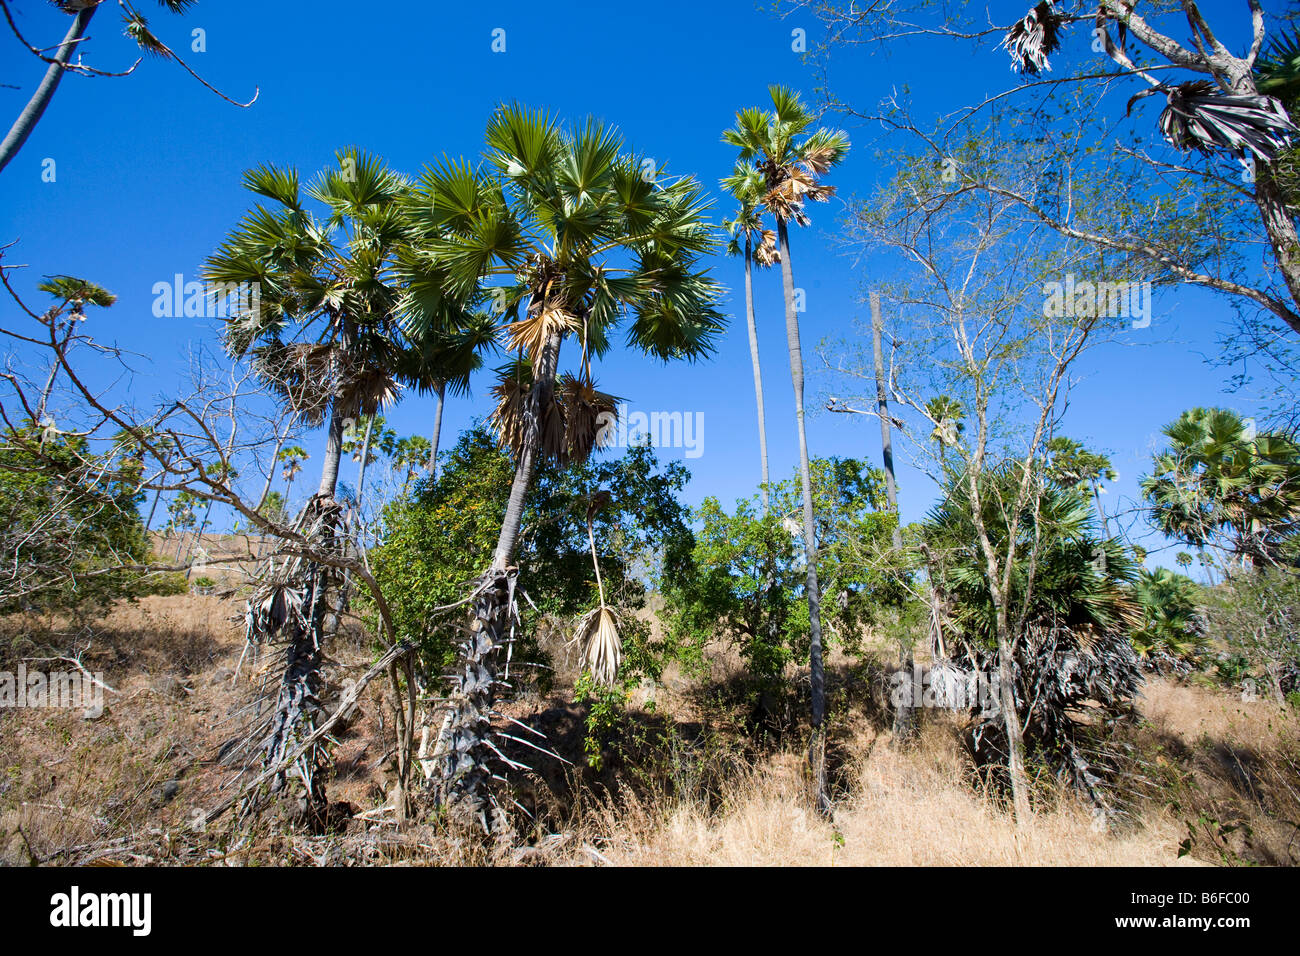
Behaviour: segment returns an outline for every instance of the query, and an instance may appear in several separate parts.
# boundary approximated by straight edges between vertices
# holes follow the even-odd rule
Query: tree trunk
[[[356,494],[356,509],[358,518],[360,522],[362,496],[367,468],[374,421],[374,417],[370,416],[367,420],[366,430],[363,441]]]
[[[21,113],[0,145],[0,171],[10,162],[28,138],[47,107],[66,70],[66,66],[79,46],[91,19],[98,8],[96,4],[77,13],[63,41],[48,67],[41,83]]]
[[[148,517],[145,523],[146,531],[150,528],[158,506],[163,489],[159,488],[156,490]]]
[[[999,705],[1002,709],[1007,743],[1008,772],[1012,793],[1014,815],[1018,824],[1023,826],[1029,820],[1030,810],[1028,797],[1029,783],[1025,768],[1023,730],[1015,700],[1014,659],[1004,601],[999,600],[997,629],[999,684]]]
[[[528,399],[530,424],[526,445],[519,455],[509,497],[493,559],[492,571],[503,572],[511,564],[520,529],[525,500],[534,474],[541,438],[541,410],[549,401],[553,390],[561,341],[561,335],[555,332],[547,341],[543,348]]]
[[[437,475],[437,456],[439,447],[445,398],[445,383],[440,383],[435,387],[436,407],[433,432],[431,438],[431,449],[428,464],[428,469],[432,477],[436,479]]]
[[[877,411],[880,422],[882,445],[882,458],[886,481],[887,502],[896,519],[892,535],[892,544],[896,554],[901,553],[903,544],[892,450],[892,441],[882,347],[883,325],[878,294],[874,291],[869,295],[872,320],[872,338],[877,397]],[[913,735],[915,728],[915,716],[913,708],[908,704],[900,703],[895,712],[893,728],[895,742],[904,742]],[[912,649],[904,639],[899,640],[899,663],[907,677],[909,687],[913,686],[912,675],[914,664]]]
[[[1268,164],[1258,162],[1256,173],[1255,200],[1272,247],[1275,259],[1293,300],[1300,309],[1300,240],[1292,214],[1275,182]],[[1293,331],[1300,332],[1300,317],[1292,310],[1285,318]]]
[[[272,488],[275,469],[279,453],[287,439],[287,435],[277,438],[277,443],[270,459],[270,464],[267,477],[260,495],[255,509],[253,510],[260,512],[266,501]]]
[[[805,424],[804,399],[804,380],[798,315],[795,308],[795,296],[786,221],[778,219],[778,234],[782,264],[788,345],[799,444],[804,524],[804,544],[807,567],[806,593],[810,618],[810,667],[812,734],[809,757],[818,809],[824,814],[829,813],[824,754],[825,683],[820,616],[820,598],[816,570],[816,543],[810,466]]]
[[[209,520],[213,502],[212,498],[209,498],[203,519],[196,533],[195,539],[191,544],[187,559],[188,566],[186,572],[186,580],[189,580],[193,571],[193,560],[195,549],[202,547],[202,536]]]
[[[336,490],[342,451],[344,425],[343,420],[337,409],[332,409],[328,428],[327,441],[322,469],[322,475],[318,492],[323,497],[333,499]]]
[[[1103,533],[1106,538],[1110,537],[1107,514],[1106,515],[1102,505],[1098,483],[1094,481],[1090,482],[1096,509],[1099,517],[1102,523]]]
[[[751,241],[747,235],[745,250],[745,291],[747,323],[756,397],[761,467],[762,494],[765,514],[770,511],[770,487],[768,453],[765,426],[765,412],[759,351],[752,291],[752,246]]]
[[[520,451],[492,565],[475,586],[474,619],[468,637],[458,646],[458,677],[449,699],[449,713],[440,733],[434,756],[441,773],[434,785],[441,801],[449,807],[451,820],[462,823],[472,822],[488,834],[508,833],[503,812],[491,792],[491,763],[502,755],[490,739],[494,733],[491,720],[496,695],[498,656],[512,639],[518,569],[511,566],[519,534],[525,500],[535,472],[541,440],[541,410],[550,403],[562,337],[557,332],[547,339],[534,372],[534,380],[527,399],[530,425],[524,447]]]

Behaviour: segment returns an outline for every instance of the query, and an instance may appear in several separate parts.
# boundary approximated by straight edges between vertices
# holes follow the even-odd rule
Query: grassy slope
[[[1018,832],[995,799],[980,790],[960,746],[957,726],[949,715],[928,714],[918,745],[902,754],[889,746],[887,723],[842,660],[832,747],[839,792],[834,828],[808,811],[797,728],[757,749],[730,694],[739,665],[726,649],[715,649],[711,680],[705,683],[674,676],[633,696],[634,741],[656,728],[674,733],[649,749],[658,757],[653,773],[637,773],[636,758],[611,758],[605,772],[571,771],[537,757],[545,781],[521,788],[540,817],[529,847],[506,849],[503,861],[566,864],[939,864],[1168,865],[1193,862],[1291,864],[1297,862],[1294,820],[1300,819],[1295,715],[1265,701],[1246,703],[1221,690],[1153,680],[1146,689],[1141,723],[1126,735],[1141,773],[1132,822],[1104,833],[1076,802],[1045,789],[1038,815]],[[435,826],[417,824],[400,833],[382,809],[392,783],[391,722],[379,681],[339,740],[330,795],[359,815],[344,832],[320,836],[287,832],[271,819],[232,832],[229,818],[200,836],[184,826],[196,809],[214,804],[228,775],[209,761],[235,732],[257,660],[240,665],[239,604],[216,596],[155,597],[114,611],[89,630],[65,627],[56,643],[65,651],[87,645],[83,661],[115,688],[104,715],[92,721],[68,711],[0,710],[0,863],[44,861],[361,863],[475,861]],[[513,715],[546,729],[561,752],[580,764],[581,712],[559,696],[533,695],[512,704]],[[50,653],[38,622],[0,621],[0,668],[13,669],[19,658]],[[336,684],[361,673],[370,658],[355,639],[333,649]],[[641,781],[612,792],[613,778]],[[1180,859],[1179,846],[1190,834],[1191,854]]]

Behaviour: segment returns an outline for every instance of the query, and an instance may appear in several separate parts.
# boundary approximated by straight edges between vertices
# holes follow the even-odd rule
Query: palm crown
[[[727,255],[738,255],[742,253],[741,241],[760,266],[769,267],[780,261],[775,232],[763,228],[762,215],[762,199],[765,191],[763,174],[752,164],[738,163],[730,176],[723,179],[720,184],[740,203],[732,219],[724,221],[723,226],[729,236]]]
[[[318,424],[329,410],[348,417],[374,413],[396,393],[400,378],[415,375],[391,314],[398,298],[391,274],[391,257],[406,234],[399,201],[410,185],[377,159],[352,147],[337,152],[338,168],[325,169],[306,187],[306,195],[325,207],[320,215],[306,207],[300,190],[297,170],[264,165],[245,174],[244,187],[274,204],[257,203],[204,266],[204,278],[219,284],[255,283],[260,293],[256,308],[238,310],[225,321],[224,338],[228,350],[235,356],[251,355],[261,374],[309,424]]]
[[[593,389],[588,361],[608,352],[611,332],[628,314],[627,343],[661,359],[697,359],[709,353],[722,319],[715,305],[720,289],[698,262],[717,245],[705,215],[708,205],[696,180],[652,174],[648,161],[625,152],[620,134],[593,119],[566,131],[544,114],[504,105],[488,122],[486,162],[476,170],[463,161],[447,161],[426,169],[411,196],[409,213],[417,238],[398,262],[407,290],[400,307],[411,334],[454,331],[468,306],[480,303],[490,294],[504,319],[507,343],[520,359],[502,370],[497,421],[501,439],[517,453],[526,429],[511,427],[511,408],[527,388],[547,346],[572,334],[580,341],[584,362],[581,374],[571,378],[570,401],[589,405],[609,400]],[[571,431],[576,407],[559,399],[540,413],[551,420],[544,451],[559,458],[576,443],[556,436]],[[505,282],[488,290],[484,284],[495,278]]]
[[[1218,534],[1227,532],[1236,553],[1256,563],[1275,561],[1281,556],[1283,544],[1300,532],[1300,446],[1284,436],[1267,433],[1252,434],[1243,419],[1228,409],[1190,409],[1164,430],[1171,445],[1155,457],[1153,475],[1143,480],[1142,489],[1160,529],[1195,546],[1210,544]]]
[[[773,110],[748,109],[736,114],[736,127],[723,133],[724,141],[738,148],[740,162],[753,163],[763,179],[762,205],[782,222],[793,220],[802,226],[810,222],[803,209],[807,200],[822,202],[834,195],[834,188],[818,181],[846,156],[849,148],[849,138],[843,131],[820,129],[807,133],[817,117],[802,103],[797,93],[785,87],[774,85],[768,89],[773,102]]]

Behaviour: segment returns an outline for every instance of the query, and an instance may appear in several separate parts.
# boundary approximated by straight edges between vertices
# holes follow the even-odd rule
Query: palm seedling
[[[490,785],[502,755],[491,739],[499,652],[511,642],[517,616],[518,569],[512,565],[526,497],[538,466],[582,461],[594,450],[615,401],[596,387],[590,364],[612,348],[611,334],[626,317],[627,345],[661,360],[696,360],[708,354],[722,321],[715,304],[720,290],[698,261],[717,246],[702,191],[695,179],[671,176],[628,151],[616,130],[592,119],[566,130],[548,116],[512,105],[499,108],[488,123],[484,164],[445,160],[426,169],[413,193],[409,210],[415,236],[400,265],[406,290],[401,310],[414,335],[455,332],[464,315],[492,294],[512,361],[499,369],[492,423],[501,444],[515,460],[514,476],[492,564],[472,588],[473,622],[459,650],[460,662],[439,758],[441,795],[461,817],[493,830],[502,819]],[[579,368],[563,376],[558,369],[563,342],[577,340]]]

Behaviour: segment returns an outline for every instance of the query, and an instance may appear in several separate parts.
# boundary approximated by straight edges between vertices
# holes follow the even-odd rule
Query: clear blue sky
[[[574,118],[592,113],[619,126],[631,144],[678,173],[695,173],[715,194],[735,155],[719,138],[738,108],[765,103],[768,83],[785,83],[812,95],[812,74],[791,47],[791,29],[818,30],[810,15],[782,19],[745,2],[538,5],[516,1],[446,6],[203,2],[183,18],[141,1],[155,31],[211,83],[239,100],[260,89],[258,103],[246,111],[223,102],[171,63],[151,60],[123,79],[67,77],[35,133],[0,178],[0,241],[22,240],[10,259],[33,265],[23,288],[30,291],[41,274],[67,273],[98,281],[120,297],[89,331],[151,357],[133,384],[139,402],[175,389],[191,342],[217,343],[213,320],[153,318],[151,286],[178,273],[196,279],[200,265],[250,204],[239,183],[242,170],[264,162],[297,166],[306,177],[328,163],[337,147],[356,143],[410,174],[439,154],[477,156],[485,122],[499,100],[517,100]],[[1161,427],[1191,404],[1225,404],[1251,415],[1250,401],[1221,392],[1229,372],[1206,363],[1232,319],[1225,303],[1191,289],[1156,291],[1153,326],[1090,356],[1065,431],[1110,454],[1121,475],[1108,504],[1132,497]],[[718,258],[715,273],[732,292],[726,308],[733,319],[715,358],[704,367],[668,366],[617,350],[597,371],[601,385],[641,409],[704,412],[704,455],[691,460],[690,502],[715,494],[725,502],[752,493],[760,475],[740,262]],[[838,54],[836,93],[868,108],[902,82],[927,106],[950,109],[1015,83],[1004,56],[987,50],[964,57],[953,44],[938,58],[899,43],[888,57],[864,50]],[[833,246],[838,204],[814,207],[815,226],[793,234],[796,283],[808,290],[804,351],[865,314],[856,300],[864,278]],[[758,278],[757,298],[774,478],[790,475],[798,461],[786,356],[779,273]],[[812,454],[880,456],[875,420],[819,412],[808,421]],[[15,117],[44,69],[2,29],[0,83],[0,112]],[[93,23],[85,59],[104,69],[122,69],[135,58],[134,45],[121,35],[117,9],[106,3]],[[886,173],[875,167],[870,130],[850,128],[856,149],[833,179],[845,196],[865,192]],[[13,3],[20,29],[39,46],[58,42],[68,18],[45,2]],[[387,416],[399,434],[429,433],[433,402],[411,397]],[[921,517],[935,490],[904,465],[900,473],[904,521]],[[489,407],[485,381],[470,400],[450,401],[443,442]],[[1245,3],[1209,3],[1210,22],[1247,25]],[[826,386],[810,360],[809,407],[817,410]],[[993,3],[993,18],[1010,21],[1027,3]],[[206,53],[190,53],[190,30],[206,30]],[[42,183],[42,160],[56,160],[57,182]],[[490,49],[496,28],[505,29],[506,53]],[[304,440],[318,462],[322,434]],[[720,196],[715,219],[731,211]]]

